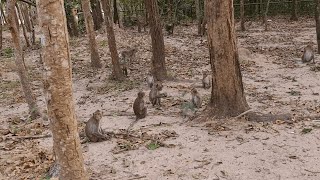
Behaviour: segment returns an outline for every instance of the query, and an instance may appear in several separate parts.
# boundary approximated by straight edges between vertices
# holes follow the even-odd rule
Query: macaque
[[[193,105],[197,108],[201,108],[202,102],[200,95],[196,89],[194,87],[191,91],[192,98],[191,101]]]
[[[135,54],[137,51],[137,49],[133,48],[134,49],[126,50],[121,52],[120,64],[122,71],[122,73],[126,76],[128,76],[128,63],[133,61],[132,60],[135,58]]]
[[[202,85],[204,89],[209,89],[211,87],[211,83],[210,76],[208,76],[208,72],[206,71],[204,71],[203,74]]]
[[[108,139],[108,137],[106,136],[101,128],[100,123],[101,118],[102,120],[102,112],[99,110],[98,110],[94,112],[92,117],[86,123],[85,129],[85,133],[90,142],[98,142],[103,141]]]
[[[125,58],[121,57],[120,61],[119,61],[122,72],[125,76],[128,76],[127,64],[127,60]]]
[[[136,116],[136,120],[142,119],[146,117],[147,112],[147,108],[145,107],[144,100],[145,93],[142,91],[141,90],[138,94],[138,96],[135,100],[133,105],[133,109],[134,113]]]
[[[172,35],[173,33],[174,28],[174,24],[173,23],[169,23],[165,25],[165,30],[167,31],[168,35]]]
[[[146,78],[147,83],[149,88],[151,89],[154,83],[154,78],[151,72],[152,71],[149,71]]]
[[[310,62],[312,59],[314,64],[315,62],[314,53],[313,49],[311,45],[309,45],[304,48],[304,52],[302,56],[302,61],[303,63],[308,62]]]
[[[161,94],[160,91],[162,91],[163,86],[161,82],[159,81],[154,83],[149,94],[149,99],[151,103],[153,106],[158,105],[156,106],[161,106],[161,98],[168,96],[166,94],[166,93]]]

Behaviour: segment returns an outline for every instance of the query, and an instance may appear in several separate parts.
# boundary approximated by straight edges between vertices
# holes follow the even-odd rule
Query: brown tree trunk
[[[315,6],[315,12],[316,28],[317,39],[318,49],[318,54],[320,54],[320,0],[314,0]]]
[[[16,9],[15,11],[16,0],[7,0],[7,3],[8,23],[12,38],[12,41],[14,46],[15,62],[16,68],[20,81],[25,97],[26,101],[28,105],[30,116],[31,114],[31,119],[36,119],[39,115],[38,107],[37,107],[35,98],[32,91],[30,86],[30,82],[28,77],[26,68],[24,62],[24,57],[20,39],[19,34],[19,28],[17,27],[16,20]]]
[[[23,33],[26,43],[27,47],[30,47],[31,46],[30,41],[28,36],[27,31],[24,20],[22,16],[22,13],[19,5],[17,4],[16,3],[16,8],[17,8],[20,21],[23,31]]]
[[[202,26],[201,11],[200,4],[200,0],[195,0],[196,11],[196,15],[198,26],[198,35],[202,35]]]
[[[19,6],[22,13],[25,26],[26,26],[27,32],[31,33],[32,32],[30,18],[28,12],[29,11],[27,6],[26,5],[22,5],[20,4]]]
[[[2,43],[3,39],[2,35],[3,23],[2,17],[2,13],[0,11],[0,52],[2,49]],[[2,5],[1,3],[0,6]]]
[[[88,35],[89,41],[89,46],[91,54],[91,66],[94,68],[101,68],[102,66],[99,55],[96,41],[96,37],[93,25],[93,20],[90,11],[90,4],[89,0],[81,0],[84,16],[86,27],[87,37]]]
[[[110,8],[111,8],[109,0],[102,0],[102,4],[104,13],[105,23],[107,31],[108,43],[111,55],[112,60],[113,70],[112,74],[115,78],[115,79],[120,81],[124,79],[124,76],[122,72],[120,67],[119,58],[117,50],[116,41],[113,27],[113,23],[111,17],[112,16]]]
[[[238,52],[234,24],[234,19],[233,0],[207,0],[206,10],[207,14],[208,30],[208,41],[210,58],[212,73],[212,92],[209,106],[213,115],[219,117],[236,116],[248,109],[248,105],[244,93],[242,81],[242,77],[240,69]]]
[[[117,4],[117,0],[114,0],[113,3],[113,10],[114,8],[113,15],[113,20],[115,24],[118,23],[119,25],[119,16]]]
[[[264,13],[263,22],[265,25],[265,31],[268,31],[268,24],[267,15],[269,10],[270,0],[267,0],[266,4],[266,8]]]
[[[165,51],[163,35],[161,24],[161,20],[160,20],[157,0],[146,0],[145,3],[146,8],[148,13],[148,18],[149,18],[148,22],[150,23],[150,31],[152,42],[152,52],[153,50],[152,57],[152,67],[154,75],[155,76],[157,80],[163,80],[167,78],[167,72],[165,64]]]
[[[100,2],[99,0],[90,0],[90,2],[92,10],[92,14],[94,25],[94,29],[97,30],[101,29],[103,23],[103,19],[102,14]]]
[[[34,21],[32,17],[32,13],[30,10],[29,13],[28,13],[30,17],[31,28],[32,38],[32,43],[34,46],[36,42],[35,31]]]
[[[245,16],[244,18],[245,14],[244,1],[245,0],[240,0],[240,12],[241,26],[241,31],[245,31]]]
[[[40,22],[40,26],[45,39],[42,50],[43,54],[43,61],[45,68],[44,86],[49,118],[50,116],[50,126],[53,136],[53,148],[59,164],[61,168],[59,176],[60,179],[71,180],[89,180],[88,175],[84,167],[84,162],[77,125],[72,88],[72,66],[69,49],[69,37],[68,39],[66,20],[63,0],[51,0],[49,1],[37,1],[37,5]]]
[[[292,14],[290,19],[293,21],[298,21],[298,14],[297,16],[298,12],[297,13],[298,9],[298,0],[292,0]]]
[[[0,1],[0,10],[3,17],[4,22],[7,23],[7,20],[3,9],[3,5],[1,1],[1,0]]]

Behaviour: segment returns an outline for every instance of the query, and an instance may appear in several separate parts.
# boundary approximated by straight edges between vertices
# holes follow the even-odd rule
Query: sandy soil
[[[251,22],[247,24],[249,30],[245,32],[238,32],[239,51],[246,95],[249,105],[254,111],[266,114],[289,114],[293,117],[289,120],[281,119],[273,119],[276,121],[250,121],[246,118],[209,121],[187,120],[180,116],[180,105],[190,99],[190,87],[199,86],[202,70],[210,70],[206,38],[196,36],[196,27],[192,25],[178,27],[173,36],[165,36],[166,55],[169,74],[179,80],[172,82],[165,82],[163,92],[169,93],[161,108],[154,108],[147,100],[148,116],[134,124],[129,137],[122,136],[124,131],[134,120],[132,105],[137,93],[141,88],[148,96],[148,89],[144,79],[146,74],[145,69],[149,68],[151,55],[150,36],[146,33],[140,34],[133,30],[116,29],[117,44],[120,51],[130,47],[137,47],[138,51],[136,58],[130,66],[130,76],[125,83],[112,82],[108,77],[111,73],[111,61],[105,33],[97,35],[99,51],[105,67],[97,72],[91,70],[86,37],[71,40],[71,51],[74,68],[74,94],[80,130],[96,109],[103,110],[102,129],[115,135],[110,141],[83,144],[85,163],[92,179],[200,179],[217,180],[221,179],[240,180],[316,180],[320,179],[320,121],[320,108],[319,101],[320,85],[319,63],[320,57],[316,54],[316,64],[302,64],[300,58],[303,47],[310,42],[316,47],[315,25],[313,19],[302,19],[298,22],[290,22],[284,19],[272,22],[270,31],[265,32],[259,22]],[[44,138],[36,140],[21,140],[8,139],[0,142],[1,154],[0,178],[7,179],[40,179],[52,161],[52,138]],[[2,81],[1,88],[0,118],[1,124],[0,129],[10,129],[10,134],[5,137],[12,135],[12,127],[19,127],[16,135],[41,134],[48,134],[48,121],[40,120],[33,122],[27,122],[27,108],[23,101],[23,95],[19,87],[17,76],[13,73],[14,65],[11,58],[1,56],[0,71]],[[40,107],[45,107],[41,89],[39,63],[39,50],[26,50],[26,61],[29,68]],[[209,99],[211,91],[198,88],[204,100],[203,107],[196,114],[201,113]],[[10,36],[5,33],[5,47],[10,46]],[[26,133],[23,129],[30,126],[31,131]],[[25,149],[37,149],[32,152]],[[40,154],[45,157],[39,159]]]

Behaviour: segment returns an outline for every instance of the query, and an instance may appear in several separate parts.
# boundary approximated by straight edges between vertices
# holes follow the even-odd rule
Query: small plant
[[[304,128],[301,132],[302,134],[306,134],[311,132],[313,130],[310,128]]]
[[[9,58],[13,57],[14,53],[13,49],[9,47],[5,48],[4,47],[2,54],[4,57]]]
[[[100,44],[102,48],[103,47],[106,47],[107,45],[107,41],[106,40],[102,40]]]
[[[147,149],[152,150],[154,150],[160,147],[160,145],[157,141],[153,141],[148,144],[147,145]]]

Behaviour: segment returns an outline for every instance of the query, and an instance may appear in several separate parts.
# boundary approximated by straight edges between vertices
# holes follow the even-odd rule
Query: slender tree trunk
[[[116,3],[115,7],[116,6],[117,7],[118,17],[118,22],[119,28],[122,28],[123,26],[123,20],[124,16],[123,13],[123,9],[121,8],[119,0],[117,0]]]
[[[201,13],[200,4],[200,0],[195,0],[196,11],[196,15],[198,26],[198,35],[201,35],[202,34],[201,29],[202,29],[201,25],[202,27]]]
[[[320,54],[320,0],[314,0],[315,6],[315,12],[316,28],[317,39],[318,49],[318,54]]]
[[[101,68],[102,66],[98,52],[98,49],[96,41],[96,37],[93,25],[93,20],[90,11],[90,4],[89,0],[81,0],[84,16],[86,27],[87,35],[89,39],[89,46],[91,54],[91,66],[94,68]]]
[[[90,2],[92,10],[92,14],[94,25],[94,29],[97,30],[101,29],[103,23],[103,19],[102,14],[100,2],[99,0],[90,0]]]
[[[115,79],[120,81],[124,79],[124,76],[121,70],[119,62],[119,58],[117,50],[116,41],[113,27],[113,23],[111,17],[112,16],[110,8],[111,8],[110,1],[108,0],[102,0],[102,4],[104,12],[105,23],[107,31],[108,43],[111,55],[113,68],[113,72],[112,73],[115,78]]]
[[[234,17],[233,0],[207,0],[207,4],[206,8],[208,25],[208,42],[212,73],[212,92],[209,106],[213,115],[219,117],[236,116],[248,109],[248,105],[244,93],[242,81],[242,77],[240,69],[238,52],[234,24]]]
[[[114,12],[113,10],[114,15],[113,16],[113,21],[116,25],[117,22],[119,25],[119,16],[117,4],[117,0],[114,0],[113,2],[113,6]]]
[[[50,125],[53,136],[53,144],[54,152],[57,157],[57,161],[61,168],[59,178],[65,180],[89,180],[88,175],[84,167],[84,163],[78,131],[74,104],[72,82],[72,66],[69,49],[69,40],[67,32],[65,13],[63,0],[52,0],[48,1],[38,0],[37,2],[38,12],[40,20],[40,26],[45,39],[43,46],[43,60],[45,68],[44,86],[47,106],[51,124]]]
[[[4,12],[3,8],[3,4],[2,4],[1,0],[0,1],[0,10],[3,17],[5,23],[7,23],[7,19]]]
[[[29,11],[30,21],[31,26],[32,40],[32,44],[35,45],[36,41],[35,33],[34,20],[33,20],[31,11]]]
[[[240,0],[240,12],[241,26],[241,31],[245,31],[245,11],[244,4],[244,0]]]
[[[268,24],[267,15],[269,10],[270,0],[267,0],[265,12],[264,13],[263,22],[265,25],[265,31],[268,31]]]
[[[31,46],[30,41],[28,36],[27,31],[24,20],[23,19],[20,7],[17,3],[16,5],[16,9],[17,8],[20,21],[23,31],[23,33],[26,43],[27,47],[30,47]]]
[[[3,23],[2,14],[0,11],[0,52],[2,49],[2,45],[3,39],[2,35]],[[2,5],[1,3],[0,6]]]
[[[161,24],[161,20],[160,20],[157,0],[146,0],[145,3],[146,8],[148,12],[148,16],[149,20],[148,21],[150,24],[150,31],[152,42],[152,52],[153,50],[152,57],[152,65],[154,76],[155,76],[157,80],[163,80],[167,78],[167,72],[165,62],[165,51],[163,35]]]
[[[22,13],[25,26],[26,26],[27,32],[31,33],[32,32],[30,18],[28,12],[29,11],[27,6],[25,5],[20,5],[20,9]]]
[[[26,68],[24,62],[24,57],[20,39],[19,34],[19,27],[17,27],[16,20],[16,9],[15,11],[16,0],[7,0],[7,3],[8,23],[12,38],[13,46],[14,44],[15,63],[17,71],[20,81],[25,97],[26,101],[28,105],[30,116],[31,114],[31,119],[35,119],[36,118],[40,115],[36,103],[36,101],[30,86],[30,82],[28,77]]]
[[[297,16],[298,12],[298,0],[292,0],[292,14],[290,19],[293,21],[298,21],[298,14]]]

